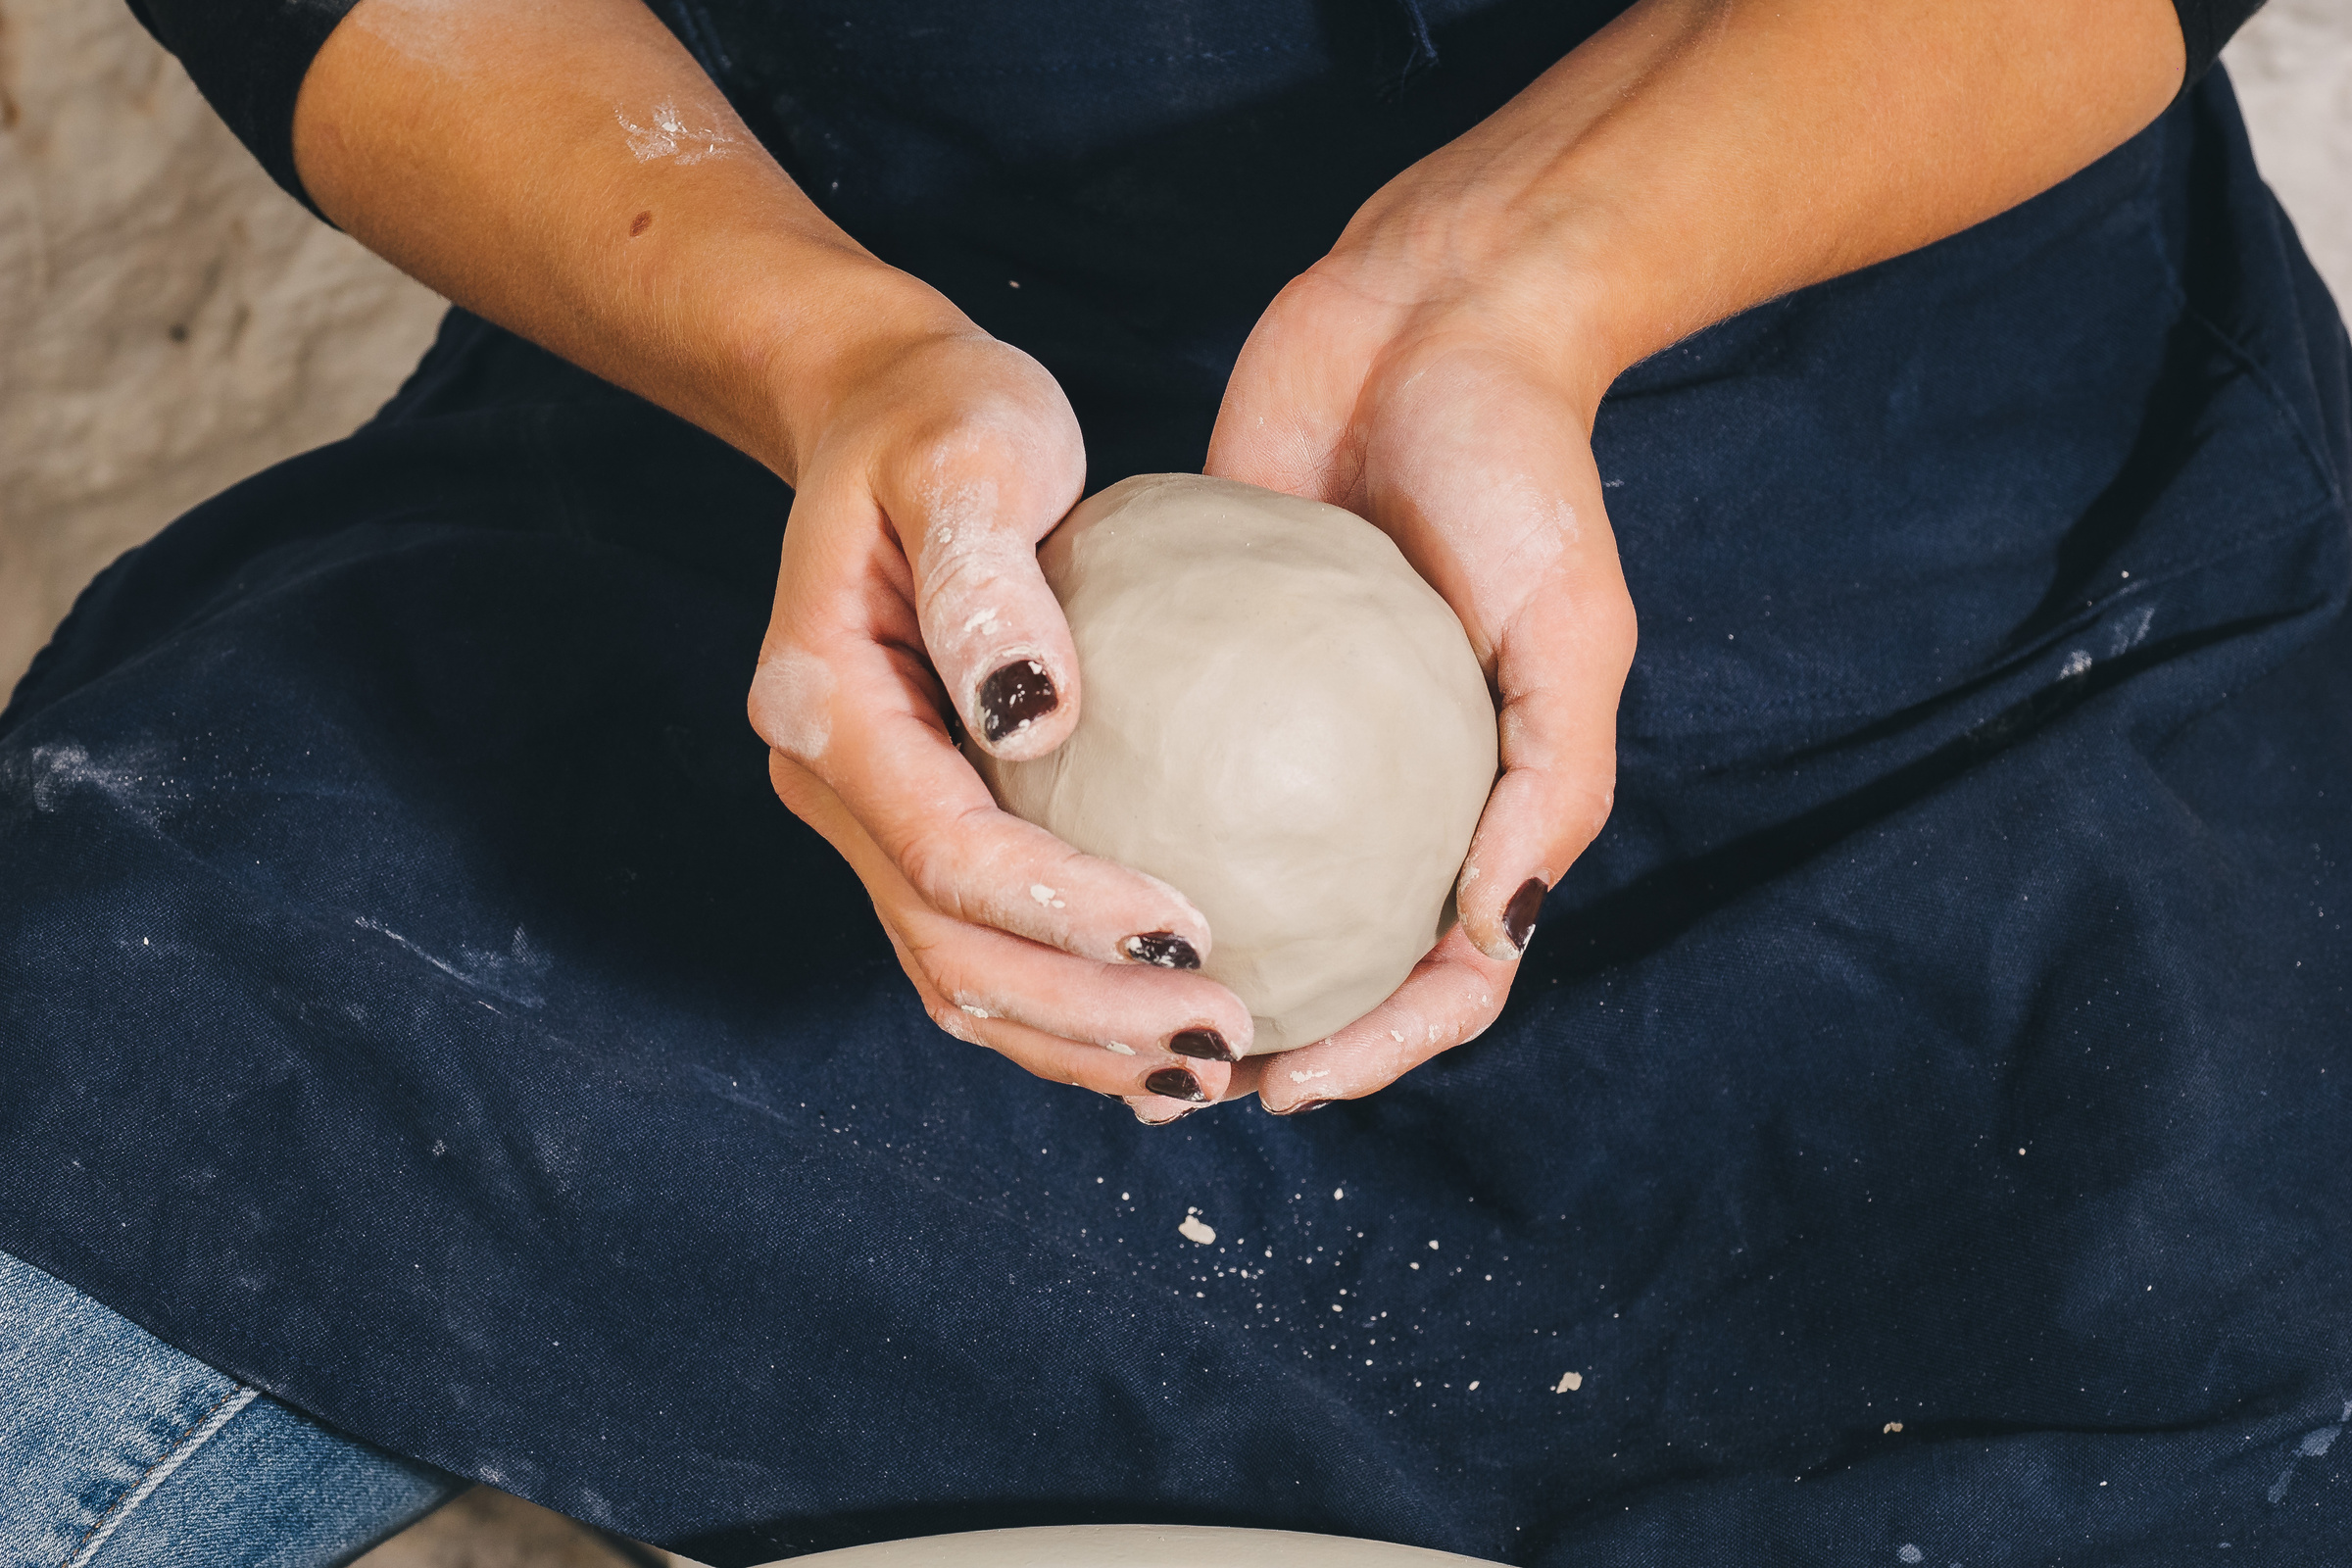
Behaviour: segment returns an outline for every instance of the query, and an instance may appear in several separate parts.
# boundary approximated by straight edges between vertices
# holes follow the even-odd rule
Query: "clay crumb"
[[[1216,1241],[1216,1233],[1213,1228],[1203,1222],[1195,1214],[1188,1213],[1178,1226],[1179,1233],[1198,1245],[1210,1245]]]
[[[1559,1383],[1551,1390],[1555,1395],[1575,1392],[1581,1389],[1583,1382],[1583,1376],[1574,1370],[1563,1373]]]

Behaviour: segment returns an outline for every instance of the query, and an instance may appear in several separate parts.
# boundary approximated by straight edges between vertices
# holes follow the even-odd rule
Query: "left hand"
[[[1459,615],[1497,698],[1502,773],[1492,792],[1456,885],[1460,920],[1383,1004],[1323,1042],[1237,1066],[1229,1096],[1255,1088],[1270,1111],[1372,1093],[1436,1054],[1480,1034],[1500,1010],[1543,898],[1606,821],[1614,790],[1616,707],[1635,648],[1635,620],[1589,443],[1603,357],[1579,351],[1572,303],[1521,282],[1537,270],[1519,264],[1535,237],[1477,227],[1446,151],[1402,174],[1364,208],[1333,253],[1284,289],[1257,323],[1235,368],[1209,448],[1206,472],[1340,505],[1380,526]]]
[[[1614,709],[1634,651],[1634,623],[1588,442],[1601,393],[1624,368],[1738,311],[1953,234],[2053,185],[2148,124],[2180,87],[2186,50],[2171,0],[1929,0],[1894,8],[1860,0],[1638,0],[1480,124],[1393,179],[1358,213],[1331,254],[1278,295],[1240,356],[1211,443],[1206,471],[1343,505],[1385,529],[1460,615],[1499,696],[1503,775],[1491,796],[1458,885],[1461,921],[1382,1007],[1322,1043],[1240,1064],[1228,1094],[1257,1090],[1270,1110],[1367,1094],[1494,1017],[1542,895],[1598,831],[1612,798]]]

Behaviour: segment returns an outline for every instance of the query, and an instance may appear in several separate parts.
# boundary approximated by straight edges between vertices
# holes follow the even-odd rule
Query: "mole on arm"
[[[654,220],[654,215],[650,209],[639,213],[632,221],[628,231],[631,238],[642,235],[651,227]]]

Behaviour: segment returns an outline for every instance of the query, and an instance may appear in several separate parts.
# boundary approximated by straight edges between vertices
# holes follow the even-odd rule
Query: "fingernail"
[[[1514,947],[1524,952],[1538,919],[1546,890],[1541,879],[1530,878],[1514,893],[1505,909],[1503,917],[1504,934]]]
[[[1299,1102],[1287,1109],[1274,1111],[1274,1114],[1285,1116],[1302,1115],[1324,1108],[1333,1102],[1330,1099],[1315,1099]]]
[[[1152,1094],[1166,1098],[1204,1103],[1207,1098],[1191,1072],[1180,1067],[1169,1067],[1154,1071],[1145,1079],[1145,1086]]]
[[[1160,1116],[1148,1116],[1143,1107],[1136,1105],[1129,1106],[1138,1120],[1147,1126],[1163,1126],[1171,1124],[1195,1113],[1202,1107],[1199,1106],[1188,1106],[1171,1114]]]
[[[1012,662],[994,671],[983,683],[978,694],[979,720],[986,738],[994,743],[1024,728],[1052,712],[1058,707],[1058,695],[1051,678],[1038,661],[1025,659]]]
[[[1138,961],[1166,968],[1196,970],[1201,966],[1199,955],[1189,941],[1171,932],[1155,931],[1132,936],[1124,940],[1122,947],[1127,956]]]
[[[1197,1028],[1180,1031],[1168,1040],[1168,1049],[1175,1054],[1196,1059],[1232,1060],[1236,1059],[1220,1033],[1212,1029]]]

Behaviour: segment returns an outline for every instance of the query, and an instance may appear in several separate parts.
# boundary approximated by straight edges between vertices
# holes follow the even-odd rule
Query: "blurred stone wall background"
[[[119,0],[0,0],[0,689],[9,688],[93,572],[190,505],[280,458],[348,433],[380,404],[428,343],[442,303],[310,216],[274,187]]]
[[[443,302],[316,220],[274,188],[208,110],[180,71],[116,0],[0,0],[0,692],[8,689],[94,571],[193,503],[276,460],[349,432],[390,394],[428,343]],[[2352,0],[2273,0],[2228,55],[2263,165],[2340,301],[2352,301]],[[617,1560],[536,1511],[483,1494],[368,1560],[388,1568],[583,1563]]]

